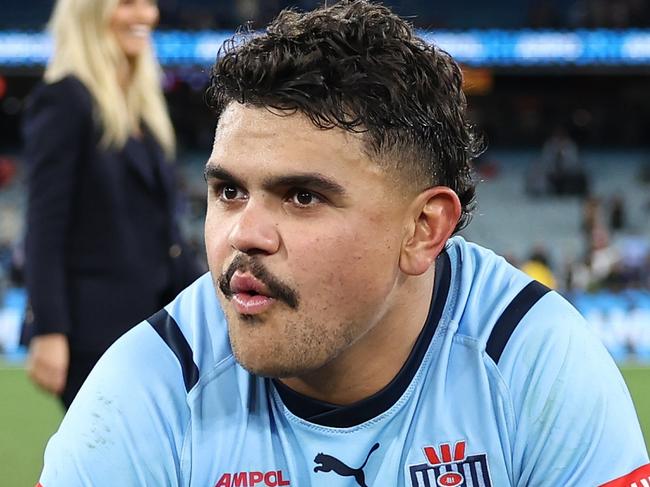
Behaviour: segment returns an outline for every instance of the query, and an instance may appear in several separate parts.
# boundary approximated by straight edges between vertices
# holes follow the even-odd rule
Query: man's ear
[[[418,194],[409,208],[407,232],[402,243],[399,265],[401,270],[408,275],[421,275],[429,269],[443,249],[445,244],[452,234],[459,220],[461,213],[461,203],[456,193],[448,187],[438,186],[426,190]]]

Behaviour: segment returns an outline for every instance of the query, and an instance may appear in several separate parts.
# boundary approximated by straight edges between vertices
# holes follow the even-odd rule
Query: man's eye
[[[304,190],[297,190],[293,195],[291,199],[293,203],[299,206],[311,206],[321,202],[322,200],[315,194],[311,192]]]
[[[225,200],[232,200],[239,199],[243,197],[243,193],[240,189],[233,185],[224,185],[217,189],[218,195],[220,199]]]

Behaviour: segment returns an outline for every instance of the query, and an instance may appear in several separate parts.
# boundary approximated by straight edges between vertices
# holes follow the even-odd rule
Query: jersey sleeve
[[[182,466],[185,435],[189,419],[186,391],[180,366],[174,354],[148,323],[144,322],[127,333],[108,350],[95,367],[65,416],[60,427],[48,443],[45,453],[44,466],[40,480],[41,487],[74,486],[149,486],[154,487],[184,485]]]
[[[634,481],[648,478],[648,456],[635,410],[629,392],[617,367],[603,346],[589,330],[582,317],[556,293],[549,293],[532,308],[519,324],[510,339],[499,362],[499,367],[509,387],[516,426],[512,441],[514,486],[600,486],[619,478],[628,479],[627,483],[614,483],[610,486],[631,487]]]

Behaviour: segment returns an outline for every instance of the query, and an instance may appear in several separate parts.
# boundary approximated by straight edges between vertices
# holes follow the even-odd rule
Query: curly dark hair
[[[352,132],[364,133],[367,154],[379,164],[393,170],[417,192],[437,184],[447,186],[456,192],[462,204],[462,214],[455,231],[462,229],[468,222],[474,205],[475,187],[471,172],[471,161],[483,150],[482,140],[476,136],[466,114],[466,99],[462,89],[462,73],[457,63],[445,52],[414,35],[411,25],[385,7],[362,0],[345,0],[304,14],[285,9],[261,34],[240,32],[223,45],[213,70],[206,98],[218,117],[231,102],[275,110],[299,111],[308,117],[315,126],[324,129],[336,127]]]

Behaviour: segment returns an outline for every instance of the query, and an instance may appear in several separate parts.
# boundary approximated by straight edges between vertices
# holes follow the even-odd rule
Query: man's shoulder
[[[180,395],[185,396],[206,376],[215,368],[234,365],[228,337],[227,326],[209,273],[206,273],[185,289],[171,302],[125,334],[110,347],[98,365],[98,369],[120,370],[126,364],[130,364],[131,373],[126,372],[130,383],[138,382],[139,387],[155,386],[157,382],[174,382],[174,388]],[[161,362],[168,365],[164,370],[160,367]]]
[[[146,320],[146,324],[152,327],[158,336],[177,358],[182,369],[185,382],[191,379],[192,383],[185,383],[189,390],[211,372],[214,368],[229,364],[234,365],[228,334],[226,320],[219,302],[210,273],[206,273],[200,277],[177,296],[172,302]]]
[[[483,358],[504,382],[514,397],[524,398],[529,378],[535,376],[541,395],[548,393],[558,381],[566,380],[583,386],[592,371],[597,371],[610,388],[602,394],[608,394],[613,390],[624,393],[624,384],[611,357],[580,314],[565,298],[524,274],[493,253],[476,245],[461,241],[448,250],[456,266],[456,302],[452,319],[458,324],[455,333],[463,344],[470,344]]]
[[[558,338],[567,337],[573,334],[589,335],[583,318],[571,304],[559,294],[534,280],[507,262],[504,258],[481,246],[459,239],[453,239],[448,249],[456,276],[453,280],[455,302],[452,319],[458,324],[457,334],[470,337],[497,363],[515,334],[535,340],[536,333],[548,334]]]
[[[182,469],[189,453],[186,439],[191,432],[190,424],[195,420],[197,400],[202,406],[201,384],[212,383],[210,401],[217,402],[216,407],[224,408],[237,398],[236,389],[247,377],[235,363],[230,350],[226,327],[210,277],[207,273],[193,283],[163,309],[130,330],[110,347],[97,364],[82,387],[57,432],[48,445],[44,479],[59,479],[63,464],[66,476],[76,479],[78,465],[85,465],[97,476],[106,474],[113,464],[130,465],[117,478],[134,478],[147,475],[157,479],[157,485],[164,485]],[[234,380],[219,381],[224,373]]]

